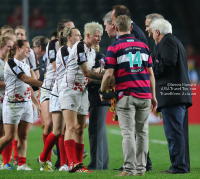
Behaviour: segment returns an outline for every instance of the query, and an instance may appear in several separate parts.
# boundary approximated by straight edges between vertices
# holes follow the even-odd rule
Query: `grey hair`
[[[150,25],[150,27],[154,33],[156,30],[159,30],[162,35],[165,35],[169,33],[172,33],[172,25],[169,23],[170,22],[164,19],[155,19]]]
[[[103,21],[105,21],[110,25],[112,22],[111,15],[112,11],[110,11],[103,17]]]
[[[34,42],[36,46],[41,46],[42,48],[42,50],[46,50],[46,47],[49,41],[49,39],[43,36],[37,36],[32,39],[33,44]]]
[[[164,19],[164,18],[161,14],[153,13],[148,15],[147,14],[146,19],[150,19],[151,21],[151,22],[155,20],[156,19]]]

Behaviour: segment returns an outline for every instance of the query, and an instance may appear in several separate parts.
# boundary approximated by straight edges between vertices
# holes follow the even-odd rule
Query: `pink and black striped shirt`
[[[108,47],[106,55],[106,62],[105,69],[113,68],[115,70],[114,73],[116,84],[116,90],[118,93],[118,99],[121,99],[125,95],[129,95],[141,98],[151,99],[152,95],[150,89],[150,79],[148,69],[153,66],[152,60],[149,49],[147,45],[141,41],[137,39],[131,34],[126,34],[119,37],[118,40]]]

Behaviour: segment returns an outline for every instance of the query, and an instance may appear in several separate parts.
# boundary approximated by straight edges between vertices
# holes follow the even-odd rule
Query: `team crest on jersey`
[[[79,53],[80,61],[81,62],[86,61],[86,57],[84,51],[83,53]]]
[[[12,68],[13,70],[13,72],[14,70],[16,74],[18,74],[22,72],[20,68],[17,66],[16,66]]]
[[[55,51],[54,50],[50,50],[49,53],[49,57],[50,59],[55,58]]]
[[[69,56],[65,56],[64,58],[63,56],[65,63],[67,63],[68,59]]]

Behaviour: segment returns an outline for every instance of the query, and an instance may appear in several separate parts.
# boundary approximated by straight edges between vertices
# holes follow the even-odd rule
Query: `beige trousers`
[[[116,105],[116,107],[118,118],[119,124],[121,131],[123,139],[122,140],[122,146],[124,158],[124,162],[123,167],[126,172],[132,175],[134,175],[137,173],[145,173],[146,169],[147,158],[148,148],[148,121],[147,119],[150,112],[150,109],[151,99],[148,99],[138,98],[131,96],[125,96],[119,100]]]

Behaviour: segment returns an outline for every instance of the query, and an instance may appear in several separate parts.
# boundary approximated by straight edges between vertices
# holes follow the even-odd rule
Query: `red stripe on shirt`
[[[120,90],[118,91],[125,89],[127,89],[127,86],[129,88],[144,87],[150,87],[150,80],[133,80],[135,81],[130,81],[117,84],[117,86],[116,90]]]
[[[115,54],[118,50],[122,49],[132,46],[132,47],[136,46],[135,47],[147,48],[145,49],[149,50],[149,47],[147,45],[142,42],[123,42],[121,43],[120,43],[115,46],[109,46],[108,51],[113,51]],[[119,45],[120,47],[121,48],[118,47]]]
[[[106,57],[106,59],[107,59],[109,63],[108,64],[116,65],[116,59],[113,57]]]

